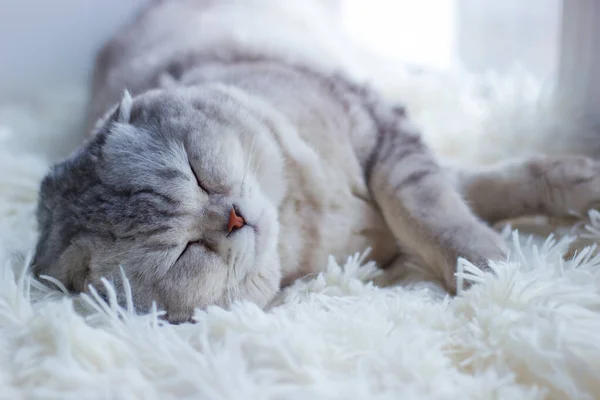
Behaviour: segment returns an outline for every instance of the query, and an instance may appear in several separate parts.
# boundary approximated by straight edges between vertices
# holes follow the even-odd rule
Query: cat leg
[[[458,257],[463,257],[484,269],[490,259],[504,259],[506,250],[504,241],[499,234],[481,220],[471,211],[455,186],[450,173],[439,166],[431,152],[423,143],[419,135],[406,126],[402,117],[380,127],[379,145],[374,154],[369,173],[369,184],[373,197],[377,203],[388,225],[398,241],[402,251],[435,269],[436,274],[444,279],[446,287],[452,292],[456,290],[456,281],[454,275]]]
[[[457,187],[463,194],[471,208],[479,217],[492,224],[504,220],[523,216],[542,215],[557,217],[567,217],[575,215],[585,215],[590,208],[600,204],[600,163],[587,157],[579,156],[553,156],[551,157],[540,157],[503,163],[475,170],[461,170],[453,169]]]

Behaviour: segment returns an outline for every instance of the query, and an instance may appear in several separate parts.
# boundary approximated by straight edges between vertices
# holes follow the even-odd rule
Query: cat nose
[[[242,228],[245,224],[245,222],[244,218],[238,215],[237,215],[236,211],[234,207],[232,207],[229,214],[228,228],[228,232],[231,233],[234,229],[238,229]]]

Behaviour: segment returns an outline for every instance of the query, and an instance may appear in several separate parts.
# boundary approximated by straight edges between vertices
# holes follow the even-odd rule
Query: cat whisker
[[[258,171],[259,169],[262,165],[262,160],[258,160],[257,165],[256,163],[253,173],[256,175],[254,176],[258,175]],[[252,190],[252,187],[250,187],[248,191],[249,194]]]
[[[232,270],[232,265],[235,260],[230,249],[228,255],[226,262],[228,267],[226,270],[226,280],[227,284],[226,286],[227,304],[228,306],[232,304],[234,295],[232,295],[232,287],[235,286],[231,284]]]
[[[231,282],[231,278],[230,277],[231,273],[230,269],[227,269],[227,274],[226,278],[227,284],[227,301],[228,305],[231,305],[233,301],[232,298],[232,289],[231,291],[232,285],[229,283]]]
[[[227,280],[228,284],[227,287],[227,291],[228,301],[230,305],[237,299],[239,299],[239,294],[237,282],[237,276],[235,267],[236,263],[236,259],[234,258],[230,268],[228,269],[227,274]],[[231,276],[233,276],[233,283],[231,280]]]
[[[238,270],[237,266],[238,266],[240,260],[242,259],[241,256],[237,256],[239,257],[236,257],[235,261],[232,266],[232,269],[234,281],[231,287],[234,293],[235,298],[237,299],[241,299],[240,293],[239,290],[239,283],[240,285],[238,274]]]
[[[241,261],[244,265],[245,264],[249,256],[250,252],[249,250],[251,246],[250,242],[247,242],[245,248],[241,254],[240,259],[240,263]]]
[[[240,191],[242,191],[243,193],[245,180],[246,179],[249,168],[250,169],[252,161],[254,157],[254,148],[256,141],[256,136],[252,136],[252,140],[249,152],[248,160],[240,186]]]
[[[237,262],[237,258],[235,255],[229,258],[232,260],[228,263],[228,277],[229,275],[229,274],[233,275],[234,283],[236,279],[236,271],[235,266]]]

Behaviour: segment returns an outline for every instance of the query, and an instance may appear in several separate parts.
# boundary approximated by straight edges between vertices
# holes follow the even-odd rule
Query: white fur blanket
[[[17,129],[6,128],[0,164],[0,392],[2,398],[78,399],[179,398],[235,399],[318,398],[510,398],[599,398],[600,390],[600,260],[590,248],[564,261],[569,239],[517,240],[517,234],[506,230],[507,238],[513,245],[510,262],[497,264],[497,278],[466,267],[481,284],[455,298],[445,298],[434,285],[380,288],[368,283],[375,271],[373,265],[359,268],[360,258],[330,262],[325,273],[296,284],[281,295],[280,305],[266,313],[251,304],[238,304],[230,311],[214,308],[196,314],[197,325],[167,326],[157,322],[156,315],[135,316],[114,306],[108,307],[92,299],[74,302],[83,312],[75,313],[73,299],[39,285],[23,274],[23,257],[35,241],[34,211],[37,185],[47,165],[39,143],[58,144],[75,106],[85,93],[48,94],[48,100],[35,107],[3,108],[4,121]],[[444,79],[434,76],[403,80],[400,73],[397,80],[416,117],[440,152],[471,161],[474,154],[481,160],[534,151],[534,145],[524,147],[523,140],[538,146],[559,122],[549,106],[541,106],[536,86],[516,73],[488,86],[490,99],[476,99],[471,84],[489,84],[488,80]],[[576,232],[585,232],[594,240],[600,231],[600,215],[592,213],[592,220]],[[515,133],[528,131],[529,136],[517,142]],[[513,114],[499,125],[495,123],[503,113]],[[582,129],[573,122],[570,133]],[[521,92],[511,92],[509,87],[522,87]],[[480,100],[477,110],[467,106]],[[497,100],[503,90],[511,93]],[[440,101],[439,92],[444,91],[445,101]]]
[[[265,312],[250,304],[237,304],[229,311],[216,308],[196,312],[197,323],[171,326],[160,323],[156,315],[133,315],[130,311],[89,298],[75,299],[35,282],[24,273],[25,258],[35,242],[34,214],[37,186],[51,158],[71,148],[86,91],[77,87],[53,93],[39,93],[26,100],[0,103],[0,398],[7,399],[158,399],[181,398],[208,399],[566,399],[600,399],[600,259],[592,246],[566,256],[571,239],[529,239],[507,229],[504,234],[512,245],[510,261],[496,264],[497,277],[481,273],[467,263],[460,263],[461,275],[480,283],[455,298],[446,298],[436,285],[427,283],[381,288],[368,282],[378,274],[373,265],[364,265],[359,257],[329,262],[325,273],[301,281],[282,293],[277,306]],[[588,130],[572,105],[548,95],[540,83],[518,71],[508,76],[416,75],[400,71],[377,77],[377,85],[389,95],[404,100],[429,141],[439,153],[464,162],[488,162],[509,156],[546,152],[597,153],[598,144],[586,140]],[[600,214],[594,212],[571,232],[592,242],[600,238]]]

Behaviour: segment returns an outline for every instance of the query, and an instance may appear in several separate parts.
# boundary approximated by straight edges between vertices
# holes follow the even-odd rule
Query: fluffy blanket
[[[346,260],[329,260],[324,273],[301,280],[280,295],[275,306],[266,311],[242,302],[227,310],[212,308],[195,313],[196,324],[166,325],[159,321],[160,309],[148,315],[135,315],[129,307],[122,308],[94,297],[72,297],[59,291],[57,284],[33,281],[24,270],[36,237],[34,213],[38,184],[50,161],[73,147],[86,90],[76,87],[0,103],[0,363],[0,398],[11,399],[392,399],[600,399],[600,258],[591,244],[600,238],[600,214],[594,212],[551,237],[530,237],[506,227],[503,232],[513,248],[508,261],[495,264],[496,276],[485,274],[463,261],[459,261],[459,276],[479,283],[455,297],[447,297],[435,283],[415,281],[398,286],[376,287],[381,274],[357,254]],[[504,76],[471,77],[462,74],[444,75],[399,71],[377,79],[376,84],[390,96],[403,99],[438,153],[466,163],[489,162],[509,156],[561,152],[595,153],[599,144],[587,141],[588,130],[576,110],[564,100],[547,92],[541,83],[519,72]]]

